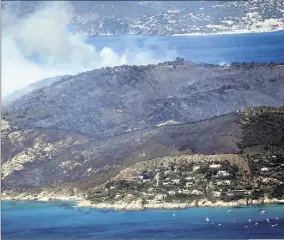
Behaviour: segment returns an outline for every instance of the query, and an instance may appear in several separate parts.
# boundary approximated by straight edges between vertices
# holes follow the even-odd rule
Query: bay
[[[270,238],[284,238],[284,205],[274,205],[254,206],[235,208],[195,208],[175,210],[160,210],[126,211],[102,210],[86,208],[74,208],[74,202],[48,202],[26,201],[2,201],[2,239],[88,239],[92,238],[107,239],[151,239],[156,238],[160,239],[217,238],[225,239]],[[265,210],[265,214],[261,214],[261,210]],[[206,215],[210,219],[206,223]],[[177,214],[173,217],[174,212]]]

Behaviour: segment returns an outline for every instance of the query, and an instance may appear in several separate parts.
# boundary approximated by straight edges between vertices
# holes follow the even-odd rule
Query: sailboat
[[[206,220],[205,218],[206,222],[209,222],[208,214],[206,212]]]

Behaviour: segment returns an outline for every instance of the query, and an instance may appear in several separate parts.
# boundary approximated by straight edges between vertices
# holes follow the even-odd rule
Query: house
[[[193,169],[194,172],[200,169],[200,166],[194,166]]]
[[[148,192],[154,192],[156,190],[154,188],[150,188],[149,187]]]
[[[227,172],[225,171],[218,171],[217,176],[219,176],[226,177],[231,175]]]
[[[183,194],[189,195],[188,194],[191,192],[189,190],[185,189],[183,189]]]
[[[155,200],[162,200],[166,198],[166,195],[164,194],[158,194],[155,196]]]
[[[110,189],[113,190],[117,187],[114,186],[110,186]]]
[[[164,175],[166,175],[170,174],[170,171],[168,170],[164,172]]]
[[[138,178],[136,176],[132,176],[127,179],[127,180],[131,181],[132,180],[136,180]]]
[[[231,183],[231,181],[229,180],[224,180],[216,182],[217,187],[218,186],[225,185],[230,185]]]
[[[179,194],[182,194],[183,192],[182,188],[181,190],[180,188],[178,191]]]
[[[131,199],[134,195],[130,193],[126,195],[127,200],[128,199]]]
[[[186,187],[189,187],[193,185],[193,182],[186,182]]]
[[[214,191],[213,194],[214,197],[220,197],[221,196],[221,192],[217,191]]]
[[[175,191],[171,190],[172,191],[168,191],[168,194],[171,196],[175,195],[177,193]]]
[[[261,172],[268,172],[270,170],[266,167],[262,167],[264,168],[261,168]]]
[[[217,169],[223,167],[219,164],[212,164],[208,167],[211,169]]]
[[[163,182],[163,186],[167,186],[170,185],[170,182]]]
[[[173,178],[172,183],[177,184],[179,184],[181,179],[174,179]]]
[[[201,191],[194,189],[196,190],[192,190],[191,193],[193,195],[201,195],[203,193]]]
[[[143,184],[145,182],[149,182],[151,180],[149,179],[143,179]]]
[[[116,194],[115,199],[121,198],[123,196],[120,194]]]
[[[144,176],[143,178],[143,175],[139,175],[138,178],[138,179],[143,180]]]
[[[193,177],[186,177],[185,180],[189,180],[187,181],[193,180]]]

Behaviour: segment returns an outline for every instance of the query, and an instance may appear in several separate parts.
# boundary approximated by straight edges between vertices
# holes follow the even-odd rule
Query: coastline
[[[48,195],[44,196],[41,194],[37,195],[27,194],[22,193],[22,194],[10,196],[5,194],[1,194],[1,201],[5,200],[10,201],[37,201],[41,202],[64,201],[74,201],[76,202],[73,207],[79,208],[81,207],[85,208],[104,209],[122,211],[138,211],[150,209],[154,210],[157,209],[163,209],[167,210],[176,209],[183,209],[197,207],[237,207],[258,205],[279,204],[282,202],[278,199],[270,199],[266,198],[263,200],[255,200],[251,201],[247,204],[246,200],[242,199],[237,201],[228,202],[220,201],[212,202],[206,199],[201,199],[197,201],[189,202],[165,202],[149,203],[143,204],[142,200],[132,201],[127,202],[125,201],[117,201],[113,203],[104,202],[98,203],[94,203],[88,200],[81,196],[55,195]]]
[[[265,30],[261,31],[262,30],[255,31],[251,31],[244,29],[245,30],[233,31],[227,31],[211,33],[192,33],[176,34],[170,35],[173,37],[191,36],[207,36],[222,35],[226,35],[243,34],[255,34],[260,33],[258,34],[264,33],[268,33],[279,32],[284,31],[284,29],[278,29],[272,30],[272,29],[268,31]]]

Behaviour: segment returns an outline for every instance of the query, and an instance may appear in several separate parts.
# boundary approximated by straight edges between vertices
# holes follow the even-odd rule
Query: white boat
[[[173,217],[177,216],[176,215],[176,213],[174,209]]]
[[[205,218],[206,222],[209,222],[208,214],[206,212],[206,220]]]

